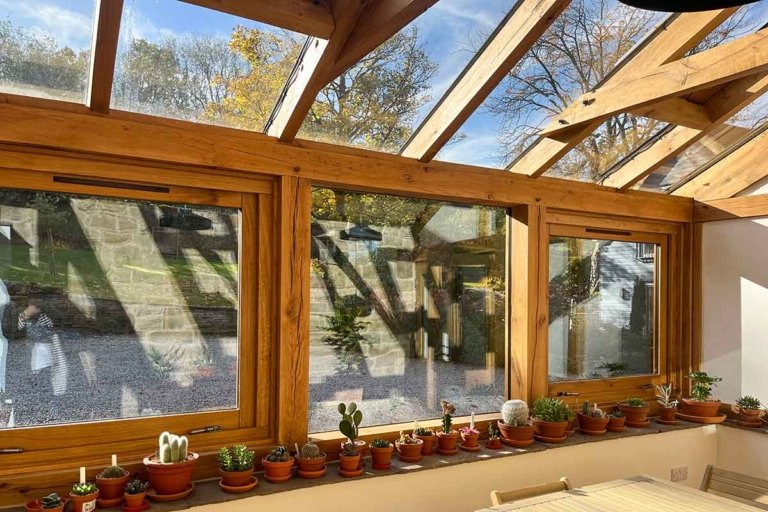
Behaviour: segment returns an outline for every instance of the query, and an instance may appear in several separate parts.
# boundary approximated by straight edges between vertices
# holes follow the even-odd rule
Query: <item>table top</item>
[[[755,512],[758,508],[650,476],[639,476],[571,490],[553,493],[542,496],[530,498],[512,503],[484,509],[476,512],[493,512],[519,510],[524,511],[547,512],[634,512],[651,510],[655,512],[673,512],[686,511],[709,512]]]

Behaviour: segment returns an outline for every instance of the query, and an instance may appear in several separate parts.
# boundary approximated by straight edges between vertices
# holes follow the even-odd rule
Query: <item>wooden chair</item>
[[[768,480],[763,479],[718,468],[708,464],[701,484],[700,490],[759,508],[768,511]]]
[[[528,498],[572,489],[572,487],[568,477],[562,477],[559,481],[547,483],[520,489],[508,491],[501,491],[495,490],[491,491],[491,497],[492,505],[496,506],[514,501]]]

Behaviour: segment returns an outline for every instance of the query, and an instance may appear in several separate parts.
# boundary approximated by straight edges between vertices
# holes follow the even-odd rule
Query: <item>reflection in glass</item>
[[[0,189],[0,308],[3,312],[0,351],[0,386],[0,427],[44,425],[234,408],[237,404],[238,310],[238,209],[188,206],[16,190]]]
[[[313,191],[310,360],[310,432],[336,430],[338,423],[337,403],[341,401],[356,401],[364,411],[366,425],[386,424],[439,417],[441,397],[455,403],[458,414],[496,412],[504,398],[505,211],[497,209],[399,197],[317,189]]]
[[[597,240],[554,236],[550,239],[549,252],[549,381],[588,379],[653,374],[656,370],[656,277],[659,247],[652,244],[619,241]]]

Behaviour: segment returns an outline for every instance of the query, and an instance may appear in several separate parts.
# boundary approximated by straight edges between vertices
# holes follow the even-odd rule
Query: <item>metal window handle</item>
[[[213,426],[209,426],[201,428],[189,430],[188,433],[190,435],[206,433],[209,433],[221,430],[221,427],[218,425],[211,425]]]
[[[642,386],[641,385],[641,389],[645,390],[649,389],[653,389],[654,386],[651,384],[646,384]]]
[[[23,452],[23,448],[0,448],[0,454],[12,454],[21,453]]]
[[[557,393],[557,396],[565,396],[567,397],[580,396],[580,392],[572,392],[566,391],[562,391]]]

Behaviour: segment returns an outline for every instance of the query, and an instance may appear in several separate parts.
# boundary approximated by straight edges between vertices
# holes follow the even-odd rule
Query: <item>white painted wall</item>
[[[687,466],[689,478],[683,484],[698,488],[706,465],[716,463],[718,452],[718,433],[714,425],[700,428],[577,445],[517,456],[464,464],[403,475],[349,481],[199,507],[192,510],[211,512],[250,512],[254,510],[283,510],[313,512],[347,509],[363,510],[370,512],[413,511],[470,512],[490,505],[489,492],[494,489],[512,489],[556,480],[562,476],[569,476],[574,486],[579,487],[635,475],[646,474],[668,479],[672,467]]]
[[[704,224],[702,247],[702,370],[723,377],[724,381],[716,388],[716,397],[731,403],[741,395],[753,395],[768,403],[768,381],[765,377],[764,363],[768,358],[768,343],[765,338],[768,333],[768,218],[720,221]]]

